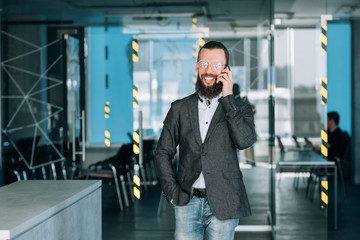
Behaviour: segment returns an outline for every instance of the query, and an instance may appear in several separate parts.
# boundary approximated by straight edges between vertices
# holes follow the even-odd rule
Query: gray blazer
[[[253,114],[251,106],[246,102],[236,99],[231,95],[221,98],[218,106],[210,124],[204,143],[202,143],[199,127],[198,106],[198,93],[194,94],[172,103],[171,107],[164,121],[163,129],[157,146],[155,160],[162,189],[167,200],[178,206],[186,205],[190,200],[192,192],[192,185],[199,176],[202,170],[204,176],[209,204],[214,215],[221,220],[251,215],[251,211],[239,165],[236,148],[241,150],[252,146],[256,138],[253,120]],[[177,145],[179,148],[179,166],[176,174],[173,169],[172,160],[176,152]]]

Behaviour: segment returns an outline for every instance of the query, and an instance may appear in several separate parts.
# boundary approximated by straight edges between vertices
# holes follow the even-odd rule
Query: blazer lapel
[[[200,130],[199,126],[198,105],[198,94],[196,93],[189,99],[188,104],[188,108],[190,119],[191,126],[195,135],[195,138],[197,142],[201,145],[202,144]]]

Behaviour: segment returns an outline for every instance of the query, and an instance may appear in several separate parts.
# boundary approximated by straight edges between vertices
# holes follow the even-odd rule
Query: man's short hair
[[[329,112],[327,115],[328,119],[334,120],[337,126],[338,124],[339,126],[339,118],[340,118],[338,113],[334,111],[335,112]]]
[[[206,49],[222,49],[225,53],[226,60],[226,64],[230,63],[229,62],[229,55],[230,55],[227,49],[221,42],[215,41],[210,41],[208,42],[201,47],[198,53],[198,57],[199,57],[201,50],[205,48]]]

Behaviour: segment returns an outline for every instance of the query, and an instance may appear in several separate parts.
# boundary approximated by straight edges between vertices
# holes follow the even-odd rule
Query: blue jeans
[[[184,206],[175,206],[175,218],[176,222],[175,233],[175,240],[203,240],[204,234],[205,234],[207,240],[227,240],[234,239],[235,229],[239,222],[239,219],[220,220],[215,217],[212,212],[208,203],[208,198],[198,198],[193,196],[189,203]]]

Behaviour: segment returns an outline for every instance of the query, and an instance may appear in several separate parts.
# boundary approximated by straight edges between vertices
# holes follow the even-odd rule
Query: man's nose
[[[215,71],[213,69],[210,64],[209,64],[205,70],[207,73],[214,73]]]

